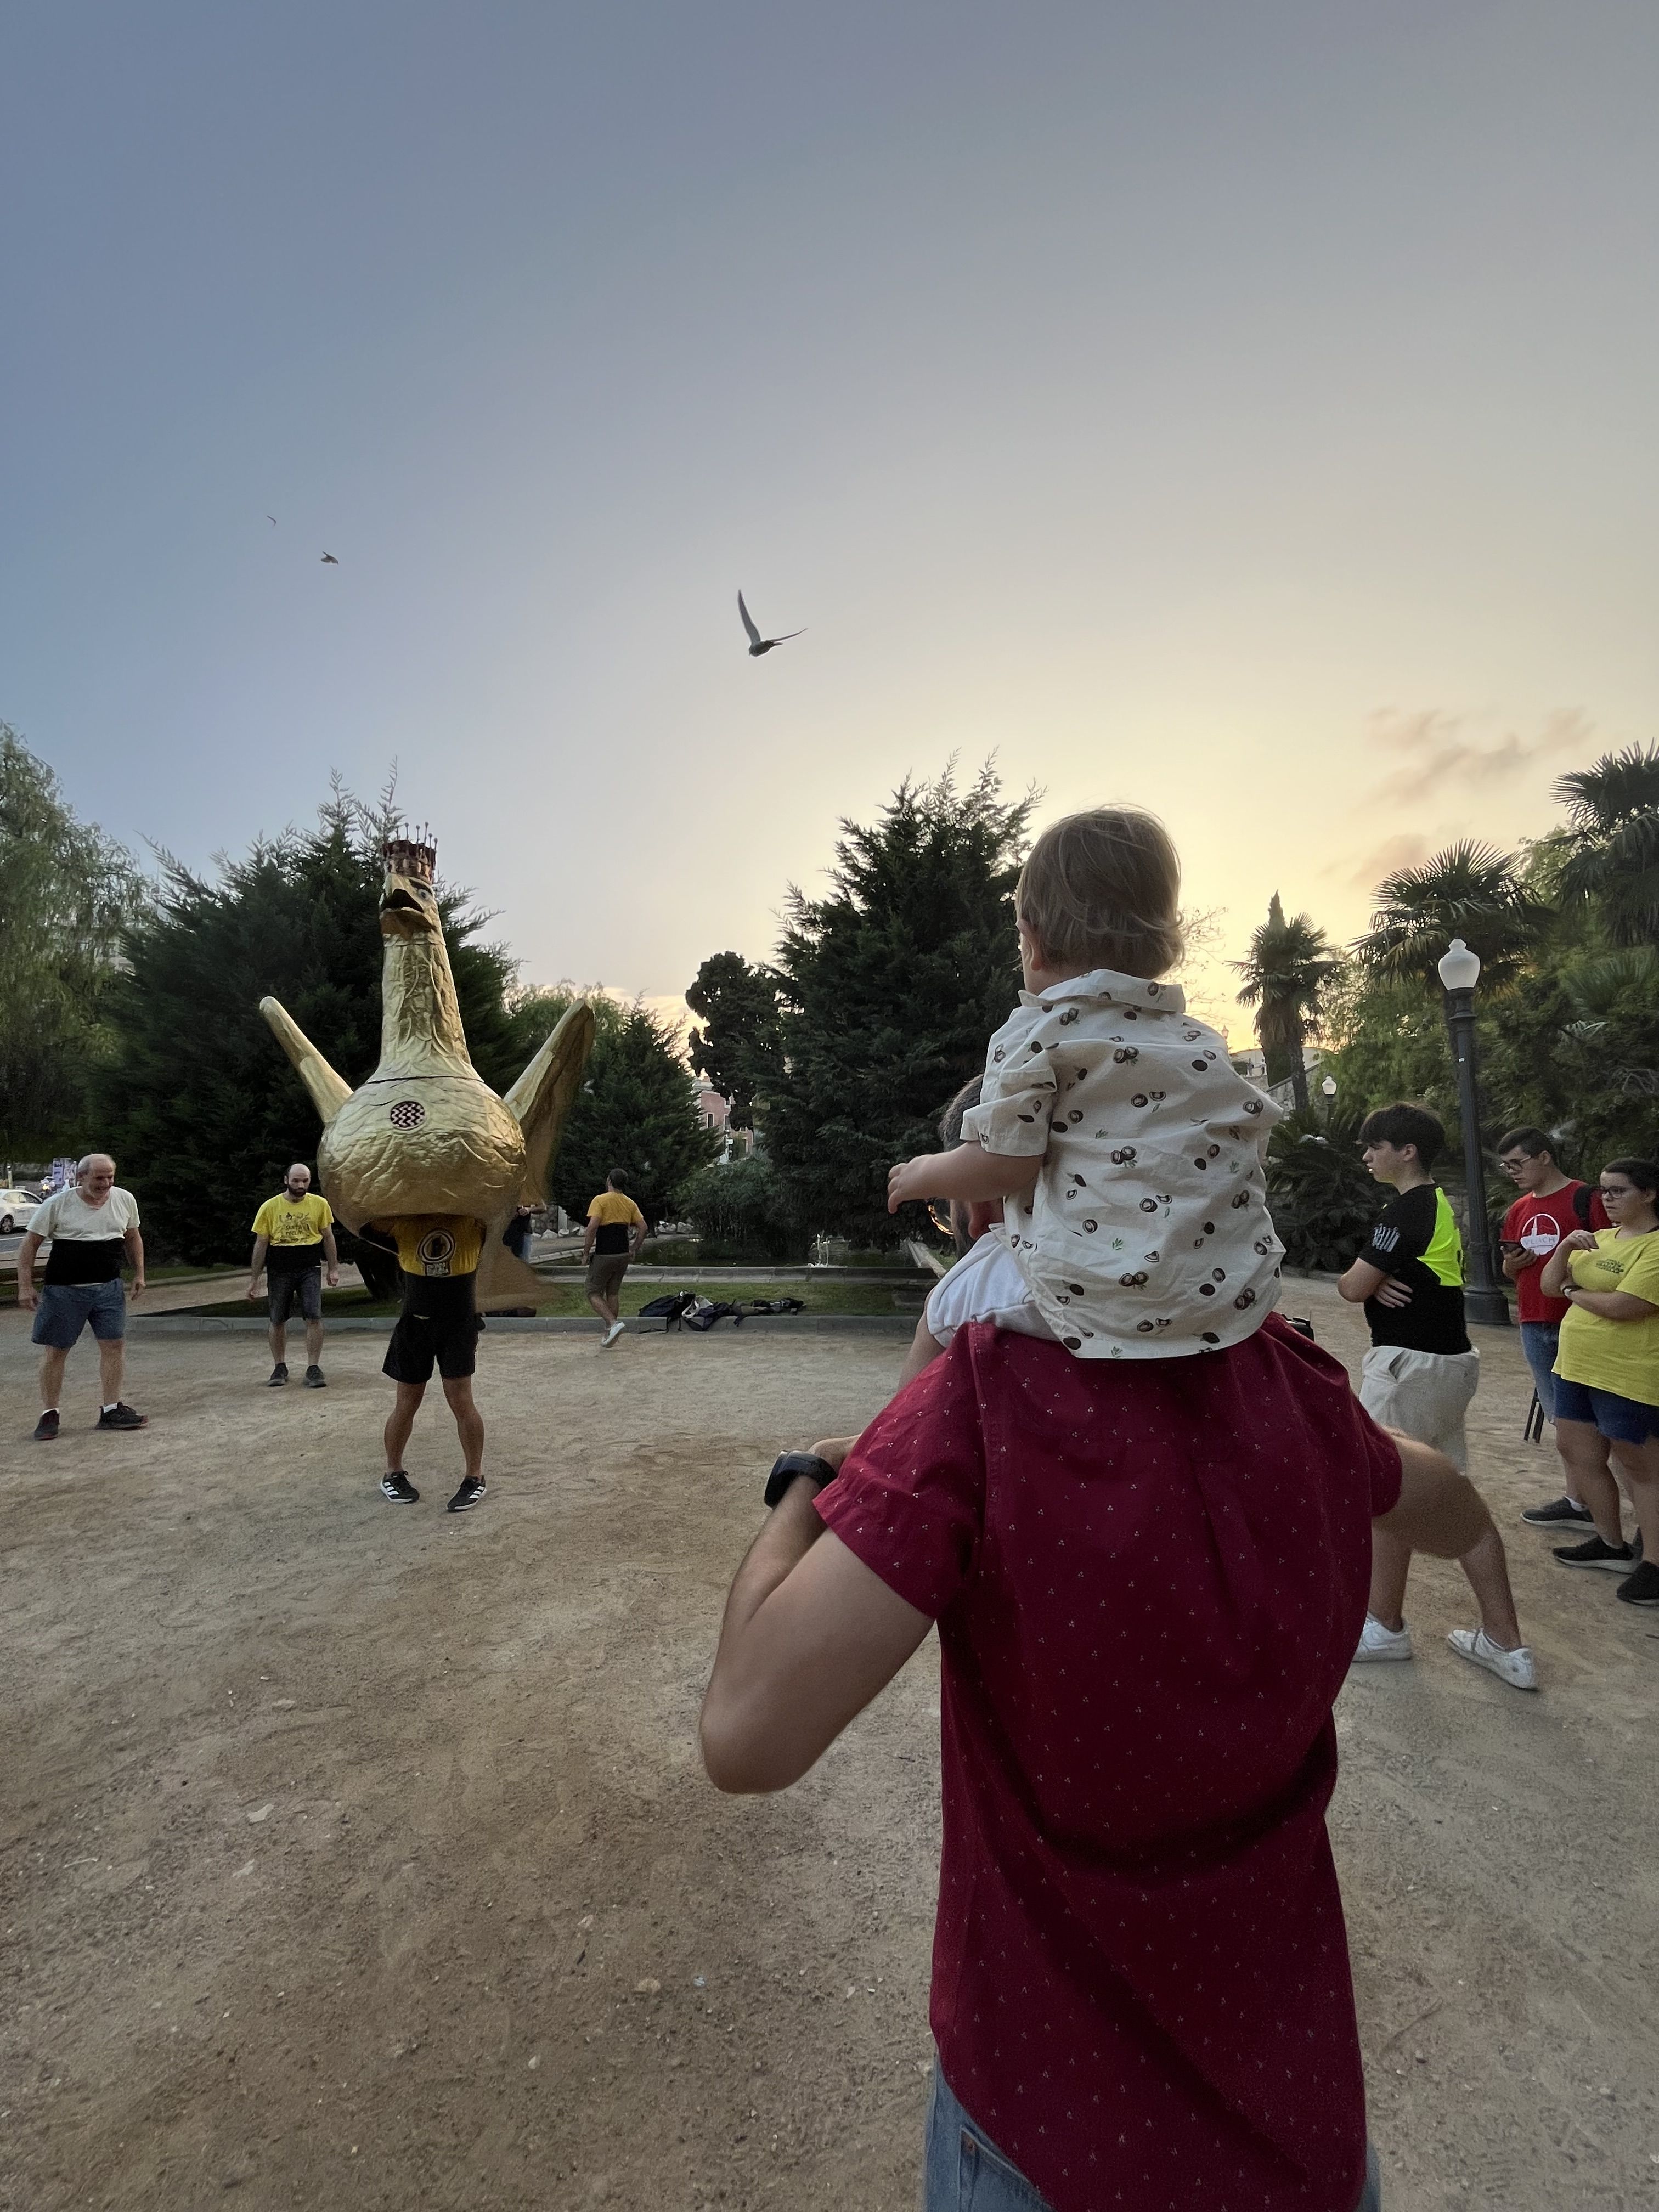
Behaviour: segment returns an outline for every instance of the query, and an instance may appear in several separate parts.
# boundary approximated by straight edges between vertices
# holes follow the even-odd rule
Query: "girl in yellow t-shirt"
[[[1545,1267],[1540,1286],[1545,1297],[1565,1297],[1571,1308],[1562,1322],[1555,1370],[1557,1443],[1595,1520],[1596,1534],[1583,1543],[1554,1551],[1564,1565],[1622,1572],[1616,1596],[1632,1604],[1659,1606],[1659,1165],[1629,1157],[1608,1163],[1601,1170],[1599,1187],[1612,1228],[1575,1231],[1563,1239]],[[1607,1462],[1610,1456],[1628,1485],[1643,1540],[1643,1559],[1624,1540],[1618,1486]]]

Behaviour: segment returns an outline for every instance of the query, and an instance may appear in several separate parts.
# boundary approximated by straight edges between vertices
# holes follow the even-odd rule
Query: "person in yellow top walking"
[[[1563,1565],[1621,1572],[1616,1597],[1634,1605],[1659,1606],[1659,1165],[1639,1158],[1621,1158],[1602,1167],[1599,1189],[1612,1228],[1576,1231],[1563,1238],[1545,1266],[1541,1286],[1545,1297],[1565,1297],[1571,1308],[1562,1322],[1555,1369],[1557,1443],[1595,1519],[1595,1534],[1581,1544],[1554,1550]],[[1618,1485],[1606,1462],[1609,1453],[1629,1488],[1644,1547],[1641,1560],[1623,1537]]]
[[[246,1296],[251,1301],[259,1296],[259,1276],[264,1272],[269,1289],[269,1334],[273,1365],[268,1384],[276,1388],[287,1384],[286,1323],[297,1305],[305,1324],[307,1364],[304,1379],[307,1388],[323,1388],[326,1381],[320,1365],[323,1335],[321,1298],[323,1262],[326,1261],[328,1286],[338,1286],[337,1254],[332,1233],[333,1213],[325,1199],[311,1191],[311,1170],[303,1163],[295,1163],[287,1172],[283,1192],[261,1204],[253,1223],[254,1243]]]
[[[612,1346],[626,1327],[619,1316],[619,1291],[629,1265],[640,1255],[647,1230],[646,1219],[627,1191],[624,1171],[613,1169],[608,1175],[605,1190],[593,1198],[588,1207],[583,1250],[587,1264],[586,1290],[589,1304],[605,1325],[602,1349]]]

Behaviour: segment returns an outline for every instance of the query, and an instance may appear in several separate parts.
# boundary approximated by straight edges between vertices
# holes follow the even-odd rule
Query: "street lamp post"
[[[1464,1147],[1468,1221],[1468,1257],[1471,1279],[1464,1292],[1467,1319],[1480,1325],[1509,1327],[1508,1304],[1492,1274],[1483,1155],[1480,1128],[1476,1073],[1474,992],[1480,973],[1480,960],[1461,939],[1455,939],[1437,965],[1446,999],[1446,1017],[1457,1074]]]

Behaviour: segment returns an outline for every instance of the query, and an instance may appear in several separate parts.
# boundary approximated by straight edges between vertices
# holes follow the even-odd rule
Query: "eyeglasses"
[[[954,1241],[956,1232],[949,1203],[933,1200],[927,1203],[927,1214],[933,1226],[948,1240]]]

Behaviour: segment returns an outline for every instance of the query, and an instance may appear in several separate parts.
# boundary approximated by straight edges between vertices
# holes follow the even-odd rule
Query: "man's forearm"
[[[796,1478],[759,1533],[739,1568],[729,1593],[714,1668],[719,1673],[722,1659],[740,1647],[743,1633],[764,1601],[797,1565],[823,1531],[823,1524],[814,1505],[817,1488],[809,1476]]]
[[[142,1237],[136,1228],[127,1233],[126,1243],[127,1251],[133,1266],[135,1277],[134,1291],[142,1291],[145,1283],[145,1255]]]
[[[337,1249],[331,1230],[322,1231],[321,1242],[326,1264],[331,1268],[337,1268],[338,1263]]]
[[[32,1233],[26,1233],[19,1249],[17,1263],[19,1293],[26,1297],[33,1293],[33,1267],[43,1240]]]

